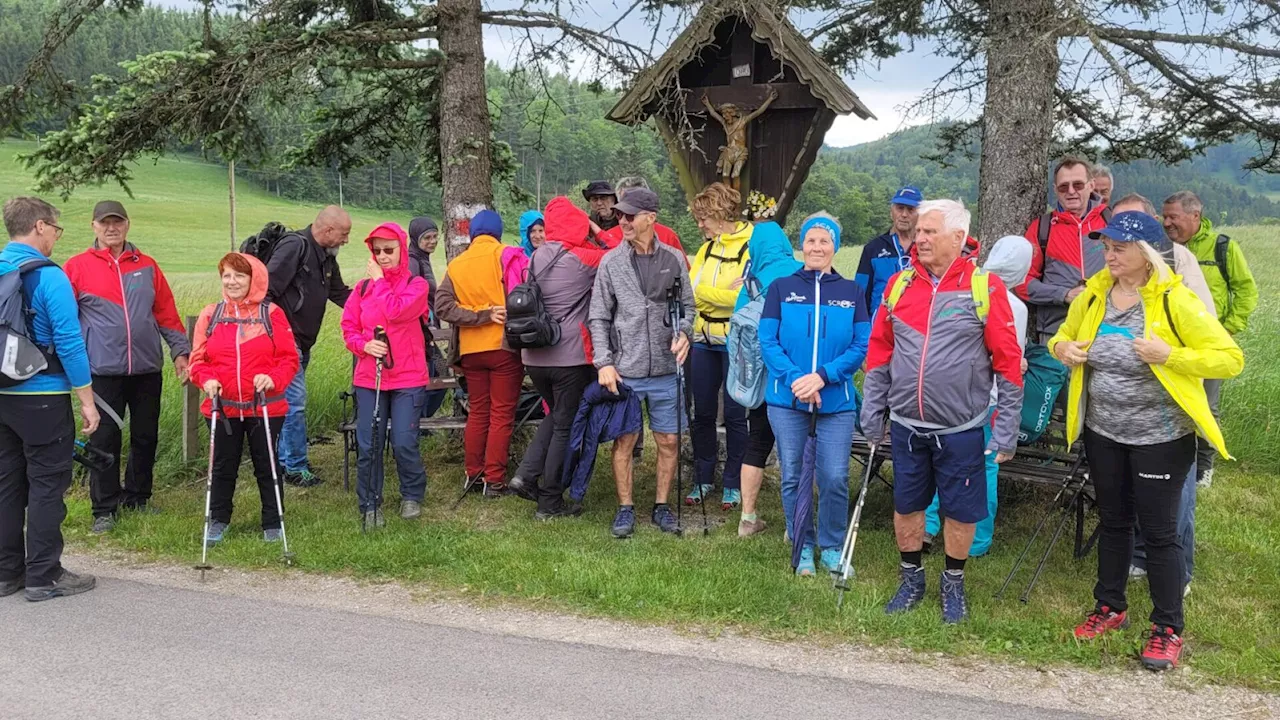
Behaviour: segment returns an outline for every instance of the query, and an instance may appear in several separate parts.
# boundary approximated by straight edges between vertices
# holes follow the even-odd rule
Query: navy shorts
[[[895,422],[891,426],[891,450],[893,466],[895,512],[904,515],[926,511],[936,493],[939,497],[941,514],[957,522],[971,524],[988,517],[984,432],[982,426],[954,434],[938,436],[915,435],[905,426]]]

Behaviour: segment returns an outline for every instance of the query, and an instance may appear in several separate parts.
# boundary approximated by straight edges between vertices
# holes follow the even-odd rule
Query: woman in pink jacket
[[[426,488],[426,478],[418,447],[418,421],[425,398],[428,376],[423,326],[428,316],[428,282],[410,272],[406,233],[398,224],[384,223],[372,231],[365,241],[372,254],[367,266],[368,278],[357,283],[345,305],[341,325],[346,346],[357,357],[353,381],[357,407],[358,479],[356,491],[365,529],[385,526],[382,510],[383,472],[374,472],[374,455],[382,449],[389,430],[400,486],[402,519],[419,518]],[[377,438],[373,426],[375,395],[380,406]],[[385,341],[374,337],[378,326],[385,330]],[[379,383],[377,366],[380,359],[382,367]]]

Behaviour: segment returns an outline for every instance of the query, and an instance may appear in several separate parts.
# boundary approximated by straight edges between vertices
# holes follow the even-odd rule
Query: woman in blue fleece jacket
[[[794,514],[801,489],[802,459],[812,413],[817,413],[817,449],[816,476],[818,487],[817,532],[807,531],[797,575],[814,574],[814,545],[820,546],[823,567],[835,571],[847,525],[849,456],[859,398],[853,379],[866,357],[870,332],[865,296],[854,281],[843,278],[831,267],[840,238],[840,226],[830,215],[820,214],[808,218],[802,226],[804,268],[773,283],[767,293],[759,328],[760,346],[769,375],[765,395],[769,418],[776,439],[782,472],[782,498],[790,537],[797,538]]]

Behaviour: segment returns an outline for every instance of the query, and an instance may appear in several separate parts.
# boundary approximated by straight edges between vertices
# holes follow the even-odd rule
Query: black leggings
[[[1098,576],[1094,594],[1099,607],[1105,605],[1118,612],[1127,610],[1126,587],[1133,549],[1133,532],[1135,517],[1141,525],[1146,545],[1148,578],[1153,608],[1150,618],[1151,623],[1168,626],[1181,635],[1183,628],[1184,555],[1178,530],[1178,518],[1184,481],[1195,459],[1196,435],[1189,434],[1171,442],[1141,446],[1123,445],[1085,428],[1084,441],[1090,474],[1096,491],[1101,529],[1098,544]]]
[[[212,521],[229,524],[232,518],[234,494],[246,439],[258,487],[261,505],[261,522],[263,530],[279,529],[281,524],[272,483],[272,469],[267,445],[269,429],[273,449],[284,424],[284,417],[271,417],[268,429],[259,416],[242,418],[219,419],[214,440],[214,454],[211,511]],[[280,483],[280,498],[283,505],[284,490]]]
[[[775,438],[768,418],[767,405],[763,404],[759,407],[749,411],[747,420],[748,428],[748,438],[742,464],[747,466],[764,468],[775,443]]]

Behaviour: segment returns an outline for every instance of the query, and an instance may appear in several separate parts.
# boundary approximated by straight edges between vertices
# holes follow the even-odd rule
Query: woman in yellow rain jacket
[[[691,379],[694,409],[691,430],[695,462],[695,485],[684,501],[690,505],[700,503],[714,488],[718,446],[716,421],[722,395],[726,442],[726,459],[723,471],[723,508],[728,511],[741,503],[740,469],[747,442],[746,410],[734,401],[724,389],[728,368],[728,356],[725,345],[730,319],[734,311],[749,259],[748,245],[754,226],[737,218],[740,193],[721,183],[713,183],[694,198],[692,210],[699,227],[708,239],[695,255],[690,269],[695,305]]]
[[[1183,644],[1184,557],[1178,524],[1184,486],[1196,454],[1197,433],[1213,444],[1225,459],[1230,457],[1205,395],[1203,379],[1233,377],[1243,369],[1243,354],[1226,330],[1169,268],[1150,244],[1165,232],[1156,219],[1142,212],[1122,212],[1098,233],[1106,247],[1107,270],[1095,274],[1069,308],[1067,319],[1049,343],[1049,350],[1071,370],[1068,410],[1068,442],[1082,435],[1101,520],[1094,610],[1075,631],[1076,639],[1087,640],[1128,626],[1126,591],[1136,517],[1146,542],[1152,625],[1141,659],[1146,667],[1157,670],[1176,666]]]

